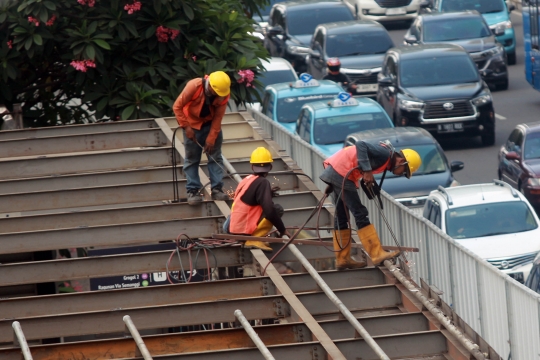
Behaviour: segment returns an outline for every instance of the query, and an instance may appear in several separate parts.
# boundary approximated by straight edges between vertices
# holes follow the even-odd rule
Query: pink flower
[[[173,40],[180,34],[180,30],[171,29],[161,26],[159,26],[156,30],[156,35],[159,42],[168,42],[170,35],[170,39]]]
[[[39,20],[31,16],[28,17],[28,22],[34,23],[35,26],[39,26],[40,23]]]
[[[252,70],[246,69],[248,70],[241,70],[237,73],[242,77],[238,80],[238,83],[246,83],[246,87],[253,87],[252,82],[254,79],[254,74]]]
[[[95,4],[95,0],[77,0],[77,2],[81,5],[87,5],[89,7],[94,7]]]
[[[72,66],[77,70],[82,72],[86,72],[87,70],[87,68],[95,68],[96,66],[95,62],[92,60],[74,60],[69,64]]]
[[[192,59],[194,62],[197,60],[197,57],[194,55],[193,54]]]
[[[125,10],[129,13],[127,14],[132,14],[135,12],[140,10],[142,5],[140,1],[135,0],[133,4],[127,4],[124,6],[124,10]]]
[[[93,61],[95,60],[85,60],[85,65],[88,67],[95,68],[96,66],[95,62]]]
[[[9,49],[12,49],[13,45],[12,40],[8,40],[10,41],[7,41],[7,45]]]
[[[56,19],[56,16],[53,14],[51,18],[46,22],[46,26],[52,26],[54,23]]]

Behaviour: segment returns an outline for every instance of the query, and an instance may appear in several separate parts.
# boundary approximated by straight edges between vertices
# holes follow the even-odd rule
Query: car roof
[[[444,189],[452,201],[452,205],[449,205],[449,209],[488,203],[494,203],[518,201],[523,201],[519,196],[516,191],[507,184],[501,181],[497,181],[493,183],[488,183],[458,186],[446,188]],[[438,193],[438,190],[433,191]],[[445,198],[446,200],[446,196],[442,195]]]
[[[375,21],[369,20],[352,20],[350,21],[342,21],[322,24],[318,27],[323,27],[327,29],[327,34],[347,34],[354,33],[362,31],[371,30],[378,30],[386,32],[386,30],[383,25]]]
[[[397,47],[392,48],[388,50],[388,53],[394,53],[398,55],[401,59],[419,59],[427,57],[436,56],[440,57],[447,56],[464,55],[469,56],[468,52],[458,45],[447,43],[436,43],[432,44],[424,44],[415,46]]]
[[[359,114],[377,112],[383,112],[384,110],[374,100],[367,98],[356,98],[358,105],[354,106],[332,107],[328,105],[329,101],[316,101],[305,104],[303,107],[308,107],[312,109],[315,113],[315,117],[321,117],[341,115],[347,115],[344,113],[353,114]]]
[[[525,129],[526,133],[536,132],[540,131],[540,121],[536,121],[538,122],[526,123],[520,124],[515,127],[522,127]]]
[[[364,140],[370,142],[376,142],[388,140],[397,148],[408,146],[417,145],[437,144],[437,142],[429,132],[422,128],[416,127],[396,127],[394,128],[374,129],[362,131],[350,134],[347,138],[348,139],[352,137],[355,138],[355,141]]]
[[[298,95],[304,94],[315,93],[328,93],[336,91],[340,92],[344,90],[340,86],[332,81],[328,80],[318,80],[320,85],[316,87],[312,87],[296,88],[292,87],[290,82],[268,85],[266,89],[274,90],[277,94],[279,98]]]
[[[266,70],[267,71],[293,70],[293,68],[289,61],[283,58],[277,57],[272,57],[267,60],[263,59],[261,59],[262,64]]]
[[[287,11],[293,10],[294,11],[303,10],[301,11],[312,9],[317,9],[331,7],[336,7],[347,6],[340,0],[297,0],[291,1],[281,2],[274,5],[274,7],[283,7],[287,8]]]
[[[467,17],[474,17],[478,18],[483,19],[482,14],[475,10],[466,10],[468,11],[450,12],[437,12],[424,14],[420,15],[420,16],[424,22],[434,22],[439,21],[443,19],[453,19]]]

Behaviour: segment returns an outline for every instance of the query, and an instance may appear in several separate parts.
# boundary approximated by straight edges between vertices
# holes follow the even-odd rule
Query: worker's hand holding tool
[[[189,125],[184,128],[187,139],[188,138],[193,141],[196,141],[195,133],[192,128]]]
[[[204,147],[204,152],[207,154],[212,154],[214,150],[214,145],[213,143],[211,144],[207,142]]]
[[[367,187],[372,187],[375,181],[372,171],[366,171],[364,172],[363,173],[363,180]]]
[[[285,236],[288,236],[286,237],[290,238],[293,236],[288,232],[290,231],[286,230],[285,233],[279,233],[279,237],[282,238]]]

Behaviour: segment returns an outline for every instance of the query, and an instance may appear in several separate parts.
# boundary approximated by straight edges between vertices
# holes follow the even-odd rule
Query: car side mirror
[[[394,81],[389,77],[383,77],[379,79],[378,80],[378,85],[384,87],[392,86],[394,85]]]
[[[319,50],[314,49],[310,49],[309,54],[312,58],[317,58],[318,60],[321,56],[321,54]]]
[[[420,8],[424,9],[432,7],[431,6],[431,1],[427,0],[422,0],[420,4]]]
[[[408,34],[404,36],[404,40],[406,44],[412,45],[413,44],[418,43],[418,40],[416,36],[412,34]]]
[[[461,170],[464,168],[464,163],[461,161],[452,161],[451,164],[451,171],[454,172]]]
[[[492,33],[496,36],[501,36],[505,34],[505,29],[501,27],[497,27],[493,29],[492,28]]]
[[[284,31],[281,25],[276,25],[278,26],[271,27],[267,29],[268,33],[270,36],[283,35],[284,33]]]
[[[520,160],[520,156],[517,152],[513,151],[509,152],[505,156],[507,160]]]

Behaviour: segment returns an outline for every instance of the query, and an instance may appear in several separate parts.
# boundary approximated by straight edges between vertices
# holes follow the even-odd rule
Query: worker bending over
[[[285,227],[281,219],[284,211],[281,205],[273,203],[272,199],[273,193],[270,182],[265,178],[270,170],[271,172],[273,159],[271,154],[265,147],[259,147],[252,152],[250,161],[253,173],[242,180],[236,189],[230,217],[229,224],[225,223],[227,233],[241,235],[248,235],[262,237],[266,236],[271,230],[274,225],[279,233],[279,237],[290,236]],[[273,251],[267,242],[257,241],[246,241],[245,247],[250,248],[256,248],[268,251]]]
[[[375,181],[373,175],[389,170],[395,175],[399,176],[404,175],[408,178],[421,166],[421,159],[418,153],[410,148],[396,151],[388,140],[375,145],[359,140],[355,145],[344,148],[324,161],[325,169],[319,178],[329,185],[326,193],[331,193],[335,209],[335,216],[333,236],[334,249],[336,252],[337,270],[366,267],[365,261],[357,262],[351,259],[350,252],[352,243],[351,232],[348,225],[348,211],[352,212],[356,223],[358,235],[366,251],[375,265],[399,255],[399,251],[387,252],[382,249],[378,235],[375,228],[370,222],[367,208],[361,203],[358,191],[358,183],[362,178],[368,189],[372,187]]]

